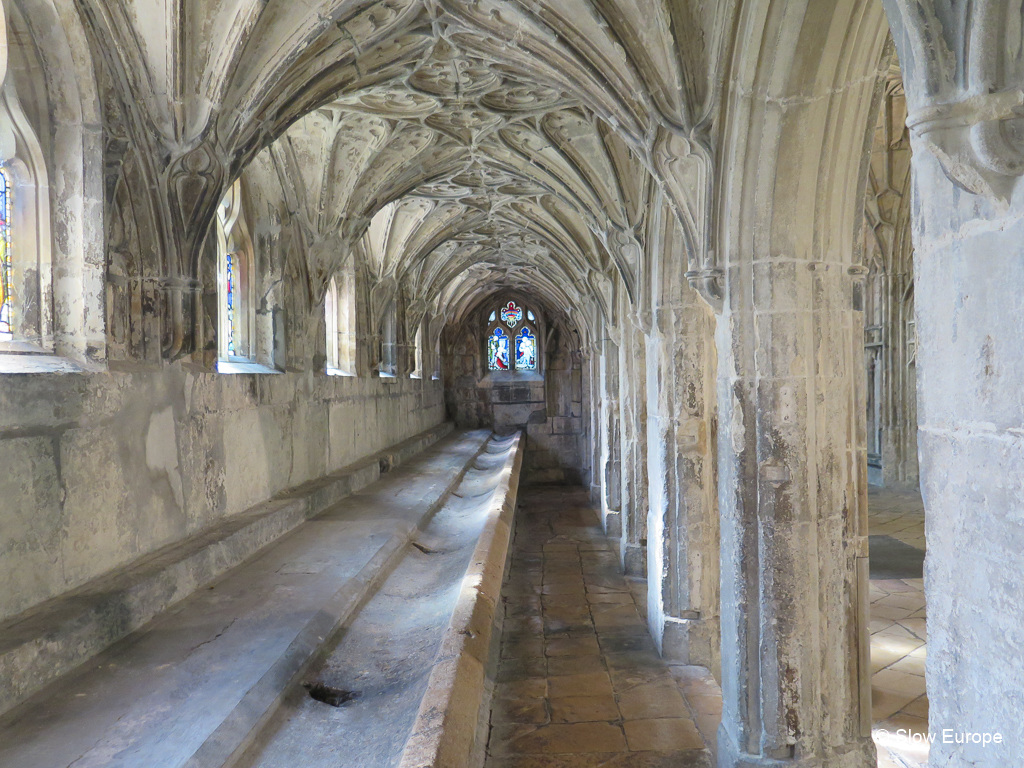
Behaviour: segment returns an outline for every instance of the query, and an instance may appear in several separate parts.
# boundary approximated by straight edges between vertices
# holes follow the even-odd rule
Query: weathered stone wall
[[[524,477],[527,482],[567,482],[588,484],[590,480],[589,428],[590,419],[582,353],[576,340],[577,335],[560,319],[547,323],[538,305],[514,294],[503,295],[482,303],[459,325],[444,330],[442,337],[442,355],[446,402],[450,415],[458,426],[467,428],[490,427],[498,431],[525,428],[527,436],[527,451],[524,466]],[[536,307],[540,364],[537,371],[488,372],[484,345],[488,314],[511,297],[524,306]]]
[[[0,523],[4,532],[0,544],[0,619],[10,616],[162,546],[188,536],[291,487],[340,468],[444,421],[444,405],[439,381],[338,377],[307,373],[256,376],[210,374],[177,364],[155,371],[73,375],[11,375],[0,379]]]

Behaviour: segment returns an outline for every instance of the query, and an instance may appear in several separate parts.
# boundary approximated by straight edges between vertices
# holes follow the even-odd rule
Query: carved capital
[[[976,0],[967,6],[954,0],[884,0],[903,72],[909,110],[908,124],[917,142],[935,155],[952,181],[971,193],[985,196],[1005,207],[1018,178],[1024,173],[1024,65],[1019,56],[1022,41],[1019,4],[1004,0]]]
[[[707,268],[691,270],[685,273],[685,277],[691,286],[711,308],[716,314],[721,312],[724,306],[725,288],[725,277],[723,269],[716,267],[707,267]]]
[[[909,115],[907,123],[916,138],[938,158],[948,176],[956,183],[970,192],[1003,201],[1009,198],[1015,178],[1024,174],[1024,91],[1018,88],[1000,92],[970,96],[956,102],[926,106]]]

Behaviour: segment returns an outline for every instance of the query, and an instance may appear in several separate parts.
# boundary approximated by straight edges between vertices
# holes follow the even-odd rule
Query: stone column
[[[866,137],[877,111],[875,91],[886,33],[883,9],[867,0],[810,0],[804,3],[773,3],[744,7],[738,14],[736,59],[732,72],[719,204],[724,301],[717,327],[721,546],[723,717],[718,739],[719,768],[869,768],[877,763],[872,740],[867,592],[866,457],[864,442],[862,273],[854,240],[862,214]]]
[[[601,429],[602,483],[601,510],[605,534],[617,541],[622,536],[621,511],[621,494],[622,488],[621,467],[620,405],[618,396],[619,386],[619,347],[609,338],[605,337],[602,342],[602,353],[599,361],[600,371],[599,375],[602,392],[602,400],[600,412],[602,423]]]
[[[929,699],[929,731],[936,736],[929,765],[953,768],[999,768],[1024,761],[1024,693],[1024,593],[1019,576],[1024,558],[1024,292],[1024,203],[1019,197],[1008,207],[963,192],[950,183],[935,157],[924,147],[914,146],[916,217],[914,226],[921,486],[926,512],[927,553],[925,579],[928,620],[927,686]],[[960,733],[990,734],[990,743],[964,742]]]
[[[647,516],[646,370],[644,334],[628,321],[623,324],[620,352],[620,381],[622,481],[622,522],[621,557],[623,568],[627,575],[646,576]]]
[[[714,320],[709,310],[700,304],[694,292],[684,283],[681,287],[687,301],[658,309],[654,326],[646,341],[648,437],[648,622],[661,654],[668,660],[709,667],[717,677],[720,673],[719,578],[719,528],[713,447],[715,392]]]
[[[929,764],[946,768],[999,768],[1024,764],[1024,693],[1024,594],[1019,575],[1024,556],[1024,185],[1024,147],[1020,106],[1024,80],[1020,5],[1003,0],[984,0],[967,12],[953,0],[885,0],[903,71],[913,152],[913,236],[917,343],[918,444],[921,486],[926,512],[927,555],[924,578],[928,613],[927,685],[929,700],[929,730],[934,737]]]
[[[719,383],[723,689],[725,706],[719,740],[720,766],[837,766],[864,768],[873,764],[869,692],[863,687],[868,675],[866,523],[866,459],[857,425],[864,421],[857,383],[862,374],[859,341],[862,325],[852,307],[853,281],[845,263],[806,262],[764,253],[747,265],[753,306],[726,314],[719,340],[721,377]]]

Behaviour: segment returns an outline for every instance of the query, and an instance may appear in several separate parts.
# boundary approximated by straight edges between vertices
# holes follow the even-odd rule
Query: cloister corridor
[[[0,768],[1024,768],[1024,224],[1024,3],[1000,0],[0,0]]]

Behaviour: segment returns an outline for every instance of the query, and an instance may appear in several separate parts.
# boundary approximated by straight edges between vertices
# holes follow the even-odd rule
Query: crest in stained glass
[[[537,351],[536,338],[528,327],[523,327],[521,331],[516,335],[516,352],[515,357],[517,370],[535,370],[537,366]]]
[[[13,320],[11,240],[10,227],[12,208],[10,180],[6,170],[0,168],[0,340],[9,340],[13,338],[14,325]]]
[[[499,327],[494,329],[488,340],[488,364],[489,370],[496,371],[509,370],[509,347],[510,339],[503,329]]]
[[[510,329],[515,327],[520,321],[523,315],[522,309],[515,305],[515,303],[510,301],[501,311],[501,319]]]

